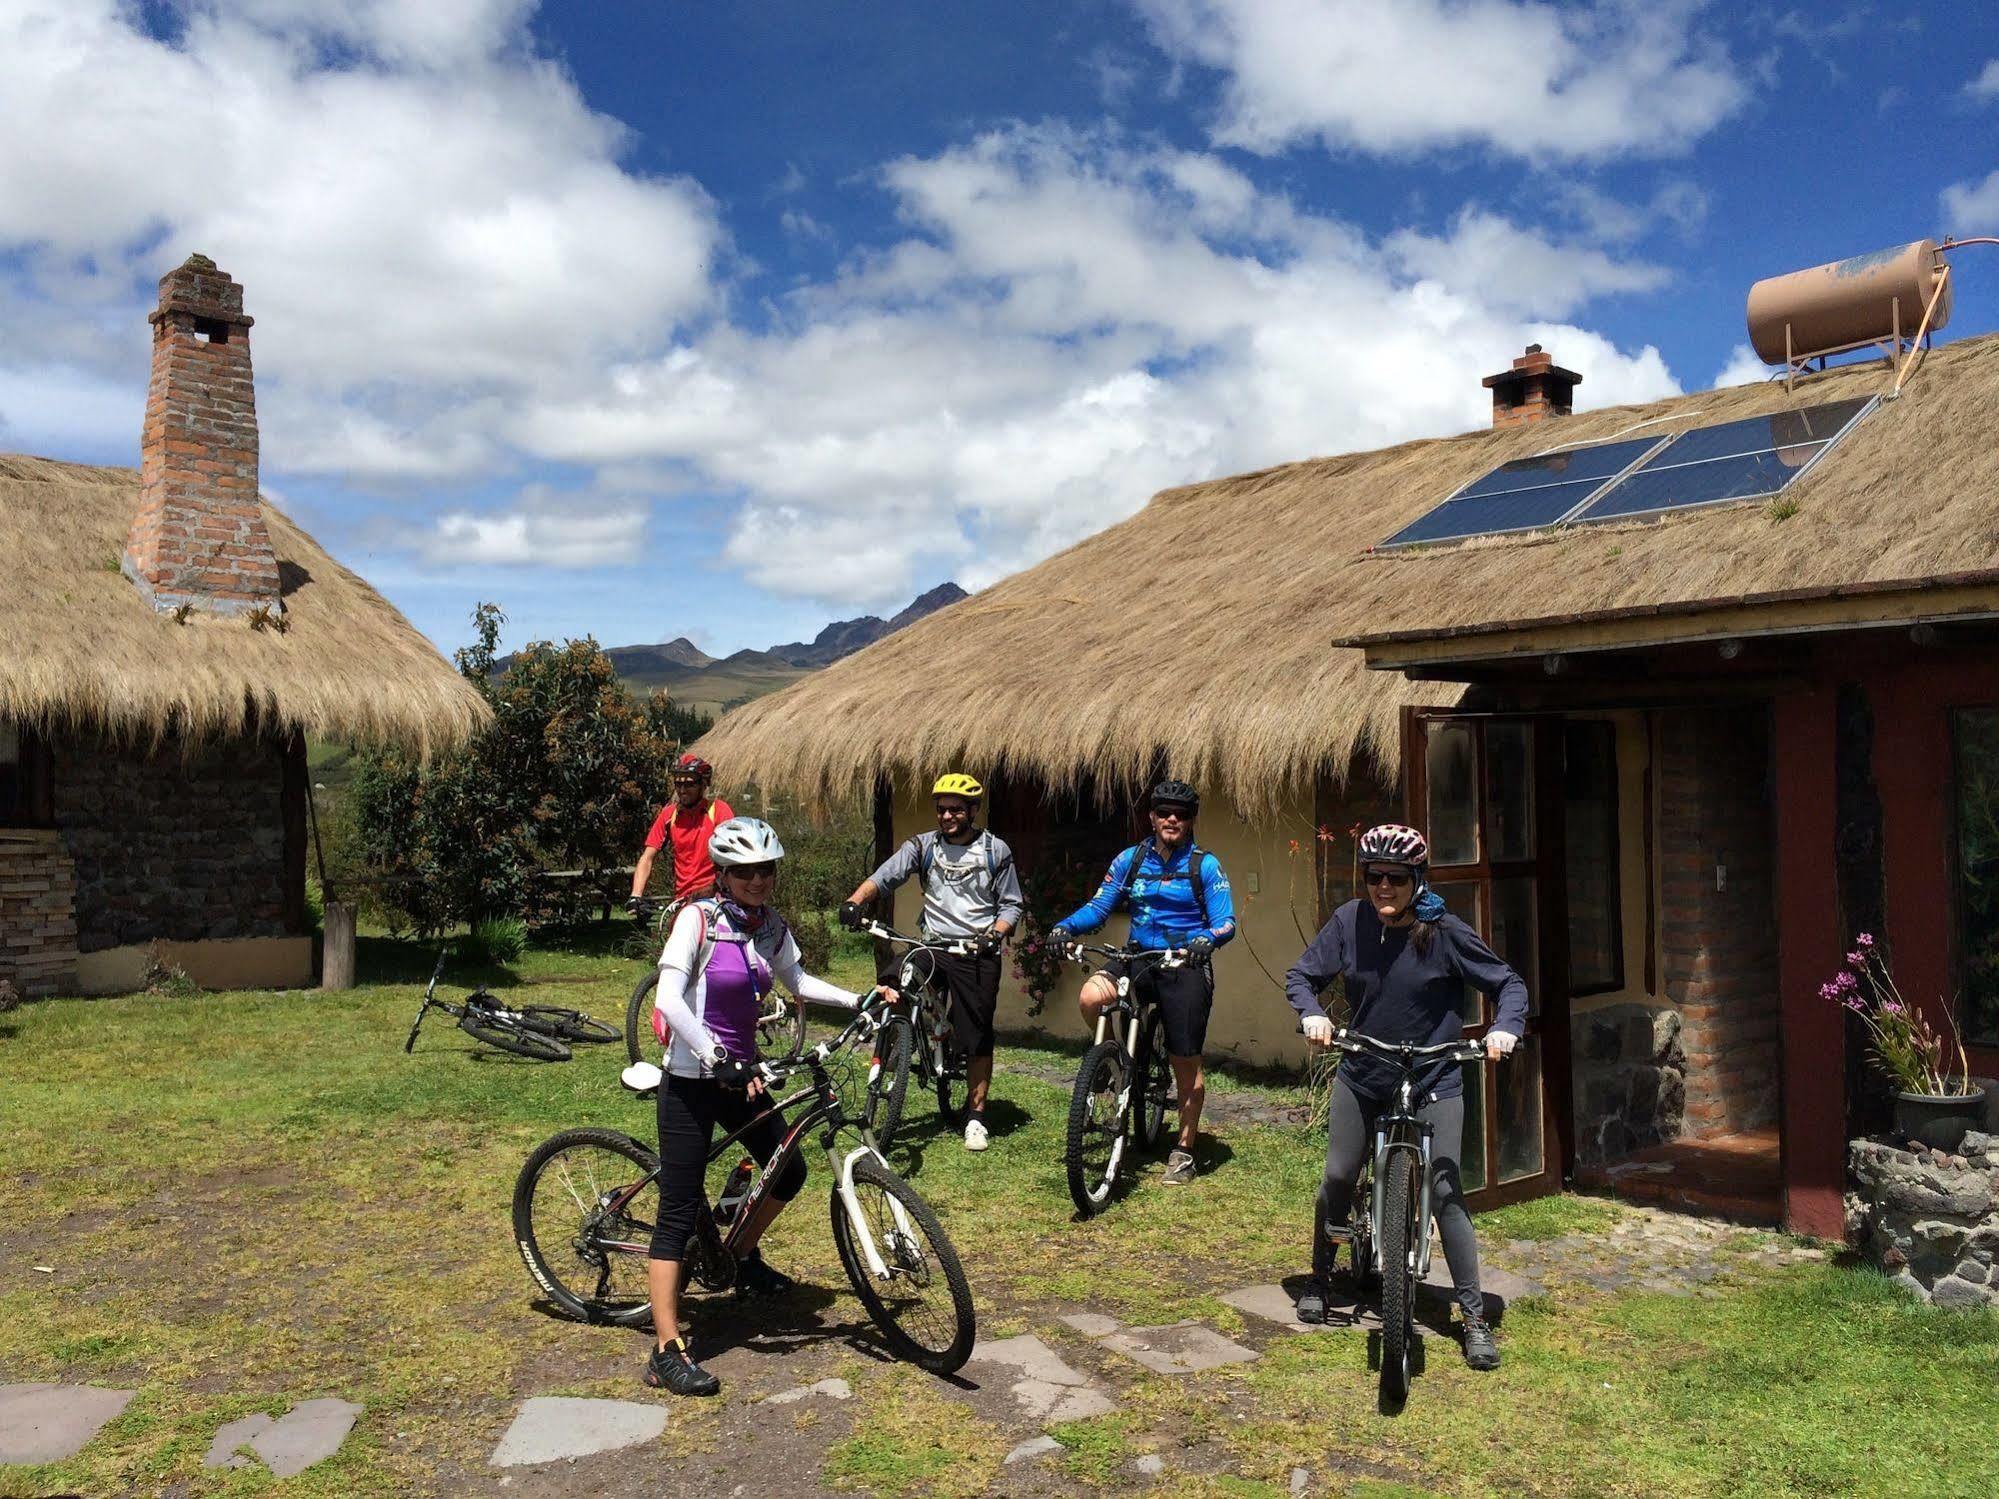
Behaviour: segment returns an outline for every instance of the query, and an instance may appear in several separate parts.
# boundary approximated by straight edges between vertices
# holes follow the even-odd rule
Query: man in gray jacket
[[[975,824],[984,789],[976,779],[961,772],[941,776],[932,787],[939,830],[909,839],[853,892],[839,914],[844,926],[859,928],[864,905],[920,873],[924,903],[918,929],[932,938],[974,941],[980,950],[970,957],[936,954],[937,970],[952,1000],[951,1011],[958,1044],[968,1059],[969,1115],[964,1133],[967,1150],[985,1150],[988,1139],[985,1111],[993,1068],[994,1028],[1003,938],[1018,924],[1024,907],[1019,881],[1008,845]]]

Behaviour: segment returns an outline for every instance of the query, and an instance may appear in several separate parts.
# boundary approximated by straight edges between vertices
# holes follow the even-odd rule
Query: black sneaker
[[[1314,1277],[1296,1299],[1295,1314],[1298,1322],[1315,1325],[1323,1324],[1327,1321],[1328,1293],[1324,1280]]]
[[[721,1387],[719,1379],[696,1363],[687,1349],[683,1338],[663,1348],[655,1348],[648,1361],[642,1377],[645,1385],[656,1389],[663,1388],[682,1396],[705,1396],[717,1394]]]
[[[739,1296],[770,1298],[786,1296],[797,1288],[794,1279],[770,1266],[763,1260],[760,1251],[752,1251],[750,1255],[738,1263],[737,1290]]]
[[[1491,1327],[1483,1317],[1465,1317],[1461,1325],[1463,1351],[1466,1363],[1475,1370],[1493,1370],[1500,1366],[1501,1358]]]

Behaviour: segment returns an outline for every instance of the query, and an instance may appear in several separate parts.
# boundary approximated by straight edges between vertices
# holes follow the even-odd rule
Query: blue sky
[[[253,316],[266,490],[447,648],[479,599],[504,605],[511,642],[592,632],[608,644],[691,636],[715,653],[808,635],[829,617],[891,610],[945,577],[977,587],[1124,517],[1165,484],[1478,425],[1487,399],[1476,383],[1535,338],[1586,377],[1579,398],[1600,405],[1748,378],[1741,303],[1755,278],[1926,235],[1999,233],[1999,7],[1479,0],[1020,0],[1014,4],[460,0],[117,5],[111,0],[5,0],[0,29],[0,447],[82,460],[135,461],[153,279],[197,248],[243,280]],[[1999,327],[1999,248],[1963,252],[1951,339]]]

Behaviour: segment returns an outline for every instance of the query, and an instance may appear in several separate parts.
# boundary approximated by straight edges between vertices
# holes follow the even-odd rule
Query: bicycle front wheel
[[[1163,1014],[1154,1009],[1142,1034],[1138,1065],[1139,1081],[1134,1102],[1135,1132],[1140,1148],[1150,1151],[1156,1148],[1162,1137],[1173,1080]]]
[[[551,1036],[492,1018],[469,1014],[459,1021],[460,1029],[482,1042],[511,1053],[536,1060],[553,1061],[570,1060],[572,1053],[567,1045]]]
[[[902,1119],[911,1065],[912,1028],[907,1018],[899,1015],[888,1019],[876,1034],[863,1107],[863,1120],[873,1137],[877,1149],[885,1154]]]
[[[649,969],[635,987],[628,1001],[624,1028],[629,1062],[636,1063],[647,1060],[644,1048],[653,1041],[649,1012],[652,997],[657,985],[659,972],[656,966]]]
[[[1121,1046],[1114,1038],[1096,1044],[1085,1056],[1074,1086],[1069,1117],[1065,1161],[1069,1191],[1078,1210],[1085,1217],[1095,1216],[1109,1201],[1116,1187],[1127,1143],[1127,1065]]]
[[[935,1088],[940,1119],[954,1128],[962,1126],[968,1116],[970,1107],[969,1062],[955,1036],[947,1036],[939,1045],[936,1059]]]
[[[1406,1149],[1390,1150],[1384,1178],[1380,1232],[1382,1345],[1380,1375],[1382,1396],[1397,1403],[1406,1397],[1409,1388],[1412,1344],[1414,1338],[1412,1248],[1416,1229],[1417,1197],[1413,1154]]]
[[[633,1138],[615,1131],[589,1128],[560,1132],[535,1149],[524,1164],[514,1191],[512,1217],[516,1245],[533,1279],[558,1307],[577,1320],[639,1326],[651,1317],[646,1261],[660,1206],[656,1156]],[[623,1202],[628,1188],[641,1181],[645,1185]]]
[[[574,1010],[549,1006],[530,1005],[521,1008],[522,1024],[563,1041],[595,1044],[616,1041],[620,1032],[608,1023]]]
[[[897,1356],[939,1375],[954,1372],[967,1361],[975,1341],[975,1314],[968,1282],[954,1249],[933,1211],[910,1184],[870,1157],[862,1156],[853,1164],[852,1191],[860,1210],[858,1221],[837,1186],[831,1196],[832,1231],[841,1262],[859,1298]],[[883,1268],[878,1276],[864,1246],[863,1235]]]

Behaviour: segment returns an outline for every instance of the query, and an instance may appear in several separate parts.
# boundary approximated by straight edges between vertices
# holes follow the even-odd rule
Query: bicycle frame
[[[938,1024],[912,1024],[912,1037],[925,1079],[934,1082],[944,1071],[937,1029],[950,1024],[952,999],[946,986],[939,982],[934,961],[927,972],[919,974],[915,965],[918,954],[976,957],[977,949],[966,939],[941,940],[906,936],[879,922],[867,922],[861,929],[863,933],[880,940],[908,947],[896,971],[896,989],[909,1001],[912,1019],[921,1013]],[[918,997],[910,1001],[912,988]]]

